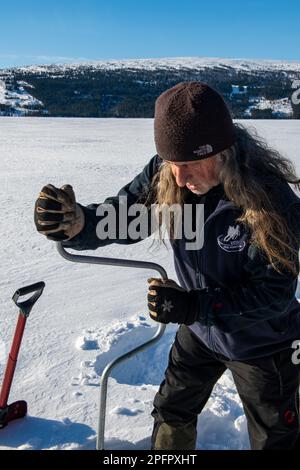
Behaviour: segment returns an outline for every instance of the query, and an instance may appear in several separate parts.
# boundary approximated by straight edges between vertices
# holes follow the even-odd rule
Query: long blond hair
[[[293,185],[300,192],[300,180],[297,176],[294,166],[290,160],[284,157],[277,151],[271,148],[253,131],[251,132],[240,125],[235,124],[237,140],[232,147],[220,153],[218,157],[222,162],[220,174],[220,181],[223,185],[226,197],[242,210],[242,215],[236,220],[249,228],[251,235],[251,241],[260,248],[276,271],[281,272],[285,269],[294,274],[298,275],[298,256],[299,242],[291,231],[286,220],[281,214],[271,191],[272,185],[274,190],[274,182],[281,180]],[[184,204],[190,191],[185,187],[181,189],[177,184],[172,172],[171,165],[167,162],[163,162],[159,170],[153,179],[145,205],[155,204],[159,207],[164,204],[170,205],[177,204]]]

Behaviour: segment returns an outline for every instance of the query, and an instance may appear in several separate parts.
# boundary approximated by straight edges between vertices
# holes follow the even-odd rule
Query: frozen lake
[[[108,360],[153,335],[155,324],[147,318],[146,304],[147,280],[153,273],[110,267],[74,265],[60,258],[53,244],[37,234],[33,221],[33,206],[40,190],[47,182],[59,186],[67,183],[72,184],[78,201],[84,204],[103,201],[107,197],[113,195],[136,175],[156,152],[153,137],[153,121],[149,119],[74,119],[52,118],[10,118],[0,117],[0,147],[1,161],[0,184],[1,216],[0,313],[0,339],[7,352],[13,332],[17,312],[11,298],[16,288],[41,280],[46,281],[46,290],[31,314],[26,331],[10,400],[27,399],[30,415],[24,420],[12,423],[0,433],[0,449],[66,449],[94,448],[98,409],[99,376]],[[130,362],[111,379],[108,398],[107,449],[148,449],[152,425],[151,411],[154,394],[162,378],[169,348],[176,328],[170,327],[158,346]],[[199,421],[198,436],[198,447],[209,449],[245,449],[248,445],[246,425],[241,404],[230,375],[226,373],[218,383],[208,404]],[[294,161],[300,175],[300,120],[275,120],[271,121],[242,121],[247,125],[254,127],[273,146]],[[160,263],[165,267],[170,278],[175,278],[171,252],[163,248],[153,251],[149,250],[149,239],[127,247],[117,245],[98,250],[96,254],[147,260]],[[4,364],[0,357],[0,381]]]

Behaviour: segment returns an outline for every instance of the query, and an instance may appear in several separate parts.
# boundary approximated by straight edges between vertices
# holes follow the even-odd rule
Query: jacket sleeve
[[[254,244],[250,244],[248,250],[248,259],[245,266],[246,280],[244,284],[225,288],[205,288],[199,290],[197,298],[198,302],[197,309],[199,317],[211,315],[215,326],[225,332],[234,332],[251,327],[255,323],[267,320],[279,325],[281,316],[288,312],[292,305],[297,304],[295,298],[298,276],[286,270],[281,273],[276,271],[259,248]],[[299,253],[300,237],[300,205],[295,205],[288,210],[288,222],[295,239],[293,248]],[[296,267],[299,274],[299,260],[297,256]]]
[[[126,197],[126,205],[127,209],[136,203],[143,203],[146,194],[153,177],[158,171],[162,161],[158,155],[154,155],[144,168],[141,173],[136,176],[133,180],[122,188],[120,190],[116,196],[108,197],[103,203],[97,204],[91,204],[87,206],[80,205],[83,210],[85,218],[85,224],[83,230],[76,236],[70,240],[63,242],[63,247],[69,247],[76,250],[94,250],[99,247],[108,245],[112,243],[127,244],[136,243],[146,237],[134,239],[129,236],[122,238],[119,237],[119,214]],[[104,213],[106,204],[114,206],[116,217],[116,237],[101,239],[97,236],[97,225],[107,214],[96,215],[102,207]],[[129,216],[127,220],[128,225],[131,219]],[[146,236],[150,236],[150,231]]]

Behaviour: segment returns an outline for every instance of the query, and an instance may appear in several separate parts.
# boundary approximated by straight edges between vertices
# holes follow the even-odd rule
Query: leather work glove
[[[211,326],[213,322],[214,313],[205,313],[201,314],[199,297],[201,290],[193,290],[187,291],[181,287],[173,280],[164,280],[157,278],[151,278],[147,280],[149,284],[148,299],[148,306],[150,317],[154,320],[161,323],[175,323],[189,325],[193,324],[196,320],[207,326]]]
[[[83,211],[80,206],[76,204],[75,195],[72,186],[68,185],[64,185],[60,189],[50,184],[43,187],[35,204],[34,215],[34,219],[36,227],[39,233],[45,235],[48,239],[56,241],[69,240],[78,234],[84,227],[85,220]]]

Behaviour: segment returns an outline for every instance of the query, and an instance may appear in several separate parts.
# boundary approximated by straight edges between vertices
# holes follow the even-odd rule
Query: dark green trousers
[[[270,356],[243,362],[231,361],[212,352],[183,324],[179,329],[169,355],[169,361],[165,377],[154,400],[152,446],[152,450],[191,450],[196,448],[196,438],[197,418],[208,400],[215,384],[227,368],[232,372],[235,384],[243,405],[247,421],[251,447],[256,450],[271,449],[291,449],[295,447],[299,433],[300,426],[299,415],[299,393],[300,365],[293,364],[291,357],[294,349],[288,349]]]

